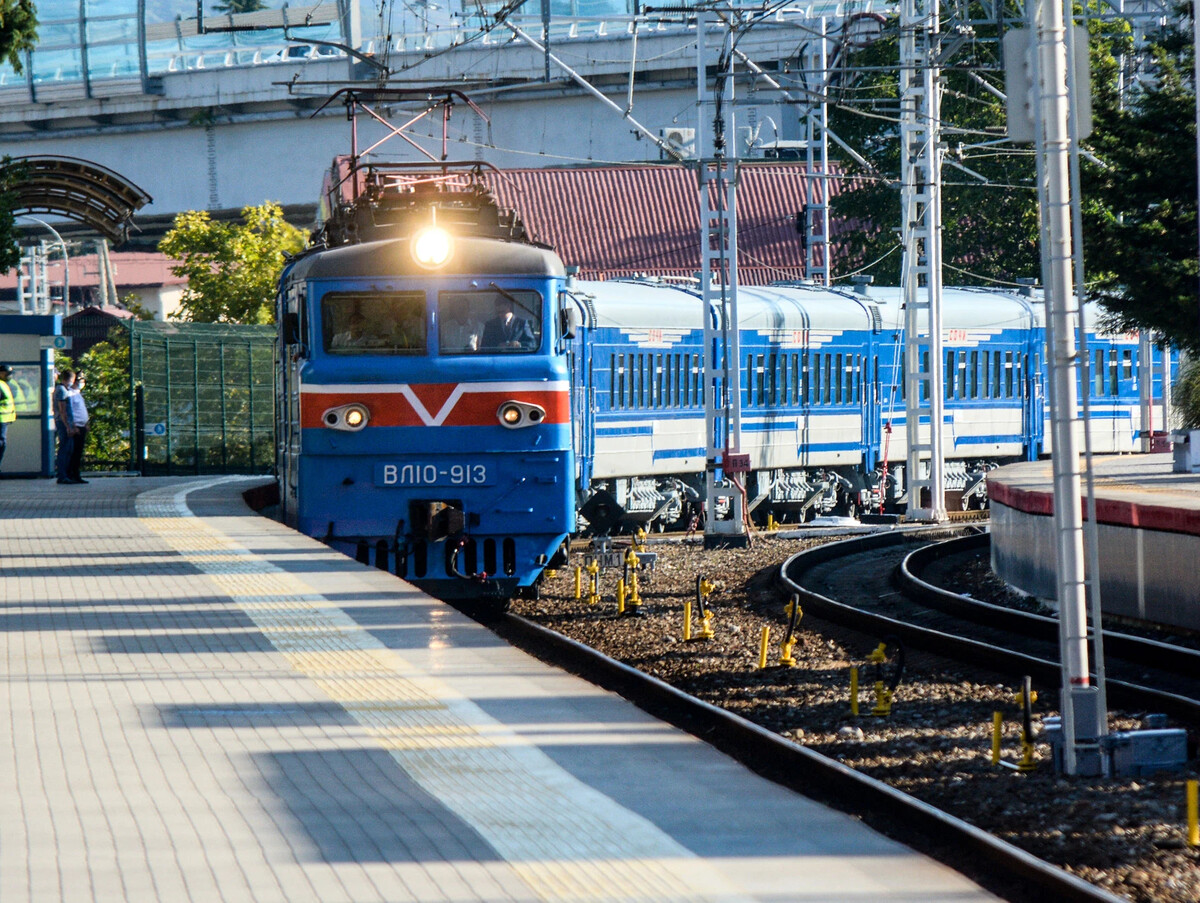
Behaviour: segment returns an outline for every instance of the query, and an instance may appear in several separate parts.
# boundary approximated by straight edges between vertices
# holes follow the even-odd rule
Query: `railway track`
[[[780,580],[788,591],[798,594],[806,612],[878,637],[896,636],[908,646],[983,667],[1016,678],[1027,674],[1046,688],[1060,685],[1058,620],[986,603],[936,587],[920,577],[921,572],[941,557],[986,544],[988,536],[955,527],[870,535],[827,545],[793,555],[780,567]],[[1200,722],[1200,651],[1112,630],[1104,630],[1108,700],[1138,710],[1164,712],[1194,723]]]
[[[777,783],[857,816],[878,829],[961,870],[1004,900],[1023,903],[1121,903],[1119,898],[963,820],[779,735],[723,708],[698,699],[634,667],[615,660],[586,645],[512,613],[496,616],[489,613],[480,618],[501,637],[548,662],[558,665],[628,699],[646,711],[689,732]],[[465,612],[479,618],[481,611],[466,608]]]
[[[869,649],[862,630],[813,630],[819,611],[807,602],[799,667],[756,670],[741,649],[745,637],[758,637],[761,619],[778,624],[778,604],[771,584],[786,553],[780,547],[709,554],[686,542],[662,546],[654,597],[637,618],[620,618],[571,598],[570,576],[563,573],[538,604],[526,604],[494,626],[503,637],[636,702],[648,711],[687,730],[781,784],[857,816],[894,837],[942,859],[1009,900],[1117,900],[1106,888],[1119,889],[1139,899],[1170,899],[1142,894],[1143,886],[1170,890],[1192,861],[1157,845],[1167,828],[1148,826],[1118,837],[1094,828],[1111,820],[1130,826],[1174,803],[1174,788],[1154,780],[1129,793],[1085,782],[1065,788],[1048,769],[1009,781],[979,761],[986,756],[981,694],[1004,705],[1004,687],[1032,669],[993,666],[978,678],[921,655],[909,658],[912,687],[920,702],[900,706],[897,719],[848,719],[838,714],[845,706],[844,665]],[[911,552],[949,534],[907,524],[889,533],[906,547],[889,550],[890,564],[865,564],[831,581],[840,590],[863,582],[867,593],[892,604],[900,599],[891,574]],[[677,641],[678,619],[695,573],[714,575],[739,589],[716,600],[717,638],[685,648]],[[842,726],[859,723],[867,735],[842,739]],[[1056,817],[1048,822],[1044,803],[1051,795],[1059,802]],[[931,569],[962,570],[962,563],[937,560]],[[933,626],[945,622],[945,613],[933,609],[926,615]],[[824,546],[829,559],[840,557],[843,548]],[[1039,686],[1058,687],[1057,669],[1051,682],[1038,679]],[[1016,679],[996,681],[997,669]],[[951,535],[976,533],[960,525]],[[918,578],[924,569],[915,563],[909,567]],[[977,666],[978,654],[961,655]],[[867,627],[868,638],[883,632]]]

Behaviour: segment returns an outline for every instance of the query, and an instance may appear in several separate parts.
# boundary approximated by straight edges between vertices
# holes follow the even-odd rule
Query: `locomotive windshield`
[[[540,346],[542,327],[542,298],[538,292],[524,289],[509,290],[494,285],[488,290],[441,292],[438,299],[439,349],[442,354],[474,354],[525,353],[534,351]]]
[[[338,355],[385,354],[411,355],[426,354],[427,332],[424,292],[396,292],[392,293],[328,293],[321,300],[323,347],[327,353]]]

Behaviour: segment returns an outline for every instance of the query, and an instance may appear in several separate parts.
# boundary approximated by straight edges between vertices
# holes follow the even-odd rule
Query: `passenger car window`
[[[426,300],[423,292],[355,293],[327,293],[321,301],[322,341],[324,352],[336,355],[425,355],[427,346]]]

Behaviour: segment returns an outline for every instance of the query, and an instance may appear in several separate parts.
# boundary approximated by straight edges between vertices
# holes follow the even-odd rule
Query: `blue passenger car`
[[[899,288],[832,288],[795,282],[739,289],[741,451],[751,457],[745,484],[747,506],[757,519],[802,520],[821,514],[904,508],[907,452],[903,312]],[[582,517],[594,526],[684,527],[697,515],[704,488],[705,447],[703,345],[705,312],[697,284],[648,280],[573,283],[568,290],[587,315],[571,356]],[[948,499],[965,507],[986,505],[984,474],[999,463],[1034,459],[1049,452],[1043,301],[1037,292],[949,288],[943,290],[944,437]],[[1090,329],[1094,360],[1090,400],[1093,447],[1099,453],[1136,451],[1142,430],[1137,381],[1137,336],[1107,336]]]

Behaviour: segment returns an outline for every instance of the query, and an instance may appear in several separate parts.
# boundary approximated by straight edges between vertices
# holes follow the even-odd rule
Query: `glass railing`
[[[17,75],[8,65],[0,65],[0,92],[26,88],[31,80],[35,90],[90,84],[95,93],[105,94],[105,83],[128,83],[128,90],[137,91],[143,71],[148,78],[176,72],[302,62],[346,56],[337,48],[309,45],[285,36],[282,28],[250,31],[214,31],[230,23],[228,16],[206,8],[206,33],[197,33],[195,0],[145,0],[145,45],[141,43],[138,0],[84,0],[82,8],[78,0],[38,0],[39,37],[36,49],[27,58],[27,71]],[[392,46],[368,36],[354,49],[369,55],[446,49],[490,30],[482,40],[487,44],[511,41],[508,29],[496,28],[492,14],[506,4],[489,0],[481,12],[473,3],[457,12],[433,3],[408,5],[391,24]],[[616,36],[632,30],[634,0],[551,0],[551,42]],[[281,22],[302,23],[311,12],[321,24],[290,28],[290,36],[339,43],[345,42],[334,2],[317,0],[292,5],[268,0],[268,10],[237,17],[237,25]],[[815,0],[810,4],[797,4],[773,16],[779,23],[812,16],[860,13],[891,6],[870,0],[843,4],[834,0]],[[516,15],[510,20],[538,39],[546,38],[539,6],[529,5],[531,14]],[[642,33],[683,28],[686,24],[666,18],[640,22]],[[744,5],[761,6],[761,0]]]

